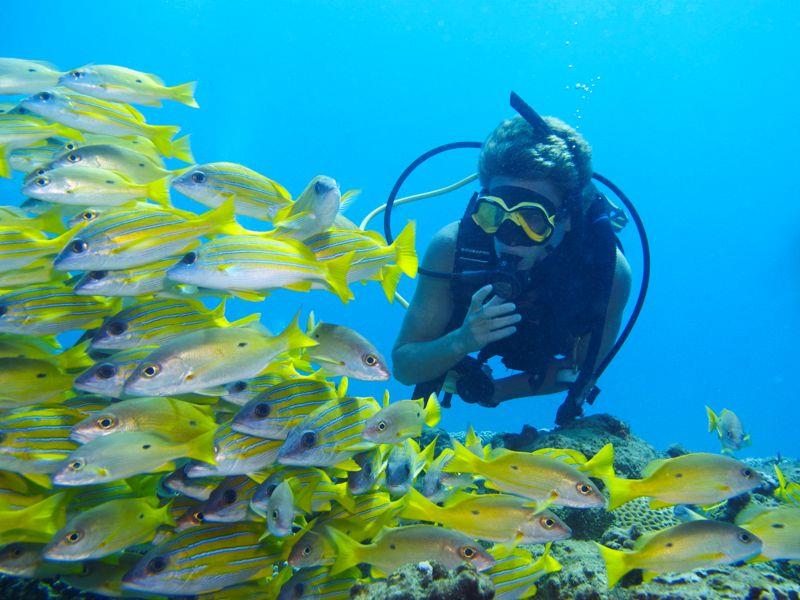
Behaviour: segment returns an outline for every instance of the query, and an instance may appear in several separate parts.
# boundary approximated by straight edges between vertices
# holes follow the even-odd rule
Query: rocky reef
[[[351,598],[359,600],[491,600],[494,596],[494,589],[489,579],[475,571],[473,567],[466,564],[450,571],[437,562],[422,562],[424,563],[406,565],[392,573],[387,579],[371,584],[358,584],[351,589]]]

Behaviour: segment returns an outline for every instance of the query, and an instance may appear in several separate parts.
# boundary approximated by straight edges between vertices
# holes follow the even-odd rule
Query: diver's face
[[[571,227],[569,217],[557,219],[552,236],[545,244],[528,246],[509,246],[498,241],[495,236],[494,242],[496,254],[520,255],[521,259],[517,269],[524,270],[528,269],[541,260],[553,249],[560,244],[564,237]],[[541,180],[523,179],[505,176],[495,176],[490,181],[489,189],[505,186],[513,186],[525,188],[543,195],[549,199],[557,209],[561,208],[564,199],[561,193],[551,181],[545,179]]]

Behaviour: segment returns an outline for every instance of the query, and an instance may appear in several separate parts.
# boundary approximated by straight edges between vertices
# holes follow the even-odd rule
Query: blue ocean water
[[[170,84],[197,79],[200,111],[178,106],[144,110],[151,122],[180,124],[191,136],[197,161],[238,161],[282,182],[296,195],[314,174],[333,175],[344,189],[364,190],[347,215],[356,221],[385,199],[397,174],[414,158],[432,146],[455,140],[482,140],[500,120],[509,116],[508,91],[514,88],[543,114],[553,114],[580,128],[594,147],[595,169],[611,178],[632,197],[646,224],[653,251],[651,292],[638,326],[600,384],[604,391],[590,412],[610,412],[630,422],[636,432],[661,449],[674,441],[693,449],[718,450],[716,439],[707,434],[703,405],[735,410],[753,436],[747,455],[800,455],[796,341],[800,330],[800,189],[796,143],[800,128],[797,108],[800,8],[797,2],[560,1],[536,2],[214,2],[203,0],[160,2],[42,2],[5,2],[0,13],[0,55],[47,60],[66,70],[89,62],[119,64],[159,74]],[[278,329],[298,308],[315,310],[317,318],[356,327],[389,356],[404,310],[387,302],[377,284],[353,287],[358,299],[346,306],[326,292],[275,294],[261,306],[231,302],[229,319],[260,309],[268,326]],[[479,429],[518,430],[524,422],[548,428],[561,397],[520,399],[490,411],[456,401],[443,420],[447,429],[463,429],[469,421]],[[397,210],[396,232],[406,218],[417,221],[419,253],[436,229],[459,217],[472,190]],[[412,193],[451,183],[475,170],[476,152],[464,151],[421,168],[405,190]],[[637,282],[641,263],[632,226],[622,236]],[[380,396],[383,385],[353,382],[356,392]],[[3,200],[16,197],[18,186],[2,182]],[[391,381],[392,398],[404,397],[410,390]],[[175,194],[178,207],[203,208]],[[405,280],[399,291],[410,297],[415,283]]]

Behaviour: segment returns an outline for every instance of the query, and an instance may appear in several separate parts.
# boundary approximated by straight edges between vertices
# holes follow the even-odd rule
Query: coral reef
[[[491,600],[494,596],[494,589],[489,579],[475,571],[472,566],[464,565],[449,571],[437,562],[425,562],[421,563],[405,565],[391,574],[386,580],[370,584],[358,584],[351,591],[351,598],[359,600]]]

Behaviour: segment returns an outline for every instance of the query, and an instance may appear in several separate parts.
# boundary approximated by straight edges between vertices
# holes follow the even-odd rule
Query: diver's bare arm
[[[449,280],[420,275],[414,295],[404,319],[401,330],[393,350],[393,368],[395,378],[402,383],[410,385],[436,378],[454,366],[467,353],[459,341],[459,336],[456,332],[444,333],[452,315],[453,303]],[[446,226],[434,236],[422,262],[422,266],[435,271],[452,272],[454,259],[455,238],[457,234],[457,223]]]
[[[595,368],[608,353],[616,340],[621,324],[624,309],[629,296],[631,284],[631,274],[629,265],[624,256],[618,250],[615,271],[615,276],[610,295],[605,327],[597,362]],[[556,393],[567,390],[569,383],[557,380],[558,373],[565,368],[565,364],[557,361],[552,364],[547,372],[543,383],[535,390],[531,389],[527,374],[521,373],[495,380],[495,390],[494,401],[501,402],[517,398]],[[585,354],[589,343],[584,343],[579,352],[579,361]]]

